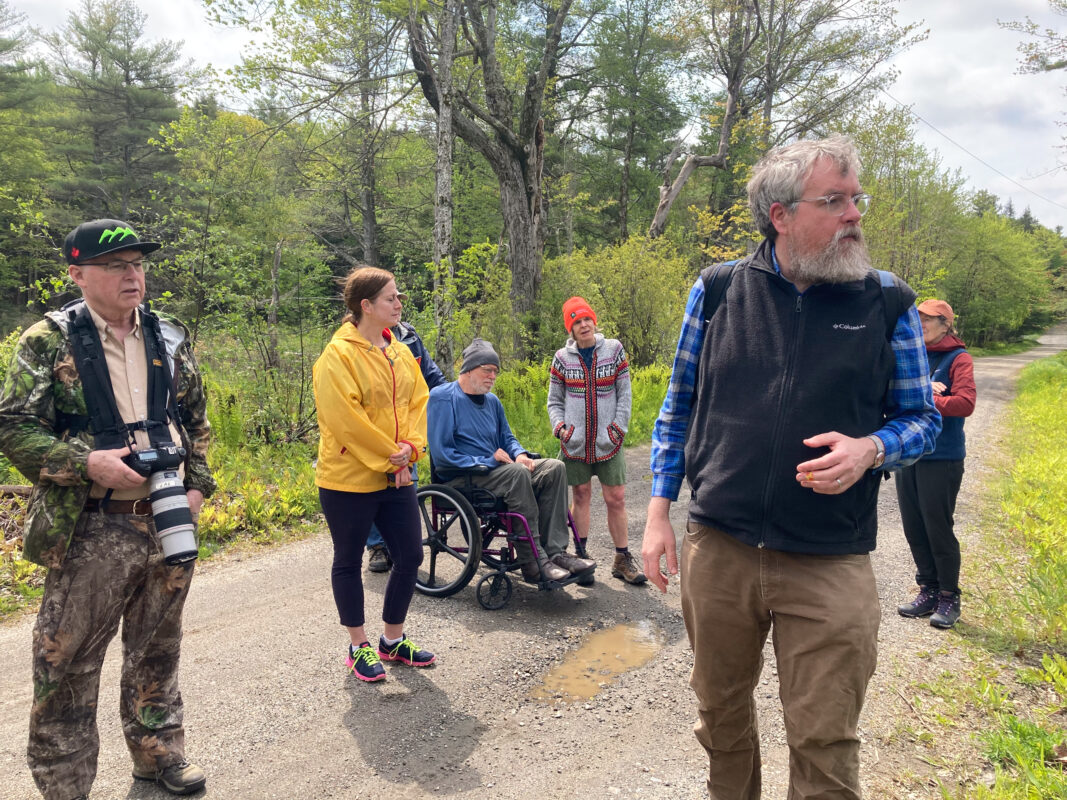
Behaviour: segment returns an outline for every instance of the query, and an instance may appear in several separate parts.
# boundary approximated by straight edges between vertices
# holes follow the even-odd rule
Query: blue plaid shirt
[[[919,314],[913,305],[897,322],[890,342],[896,359],[887,397],[886,424],[875,432],[885,445],[885,461],[882,470],[907,466],[932,451],[942,423],[934,405]],[[668,390],[653,430],[650,464],[653,477],[652,496],[677,500],[685,473],[685,438],[693,402],[693,392],[704,336],[704,285],[699,276],[691,290],[685,312]]]

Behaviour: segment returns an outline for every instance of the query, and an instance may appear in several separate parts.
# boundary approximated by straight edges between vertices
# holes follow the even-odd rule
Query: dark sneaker
[[[611,573],[613,577],[621,579],[633,585],[639,585],[645,583],[647,579],[645,575],[638,567],[634,556],[628,551],[624,553],[616,552]]]
[[[392,567],[392,562],[385,545],[373,545],[368,548],[369,554],[369,559],[368,568],[370,572],[379,573],[389,572]]]
[[[950,595],[939,594],[936,610],[930,618],[930,625],[937,628],[946,629],[952,628],[960,618],[961,608],[959,593]]]
[[[594,560],[578,557],[565,552],[561,552],[551,557],[550,561],[555,565],[562,568],[572,575],[577,575],[586,572],[595,568],[596,564]]]
[[[939,593],[936,588],[921,586],[916,598],[910,603],[898,606],[898,614],[904,617],[912,618],[932,615],[937,608]]]
[[[436,659],[435,655],[428,651],[419,649],[414,642],[403,634],[400,642],[390,646],[385,643],[383,638],[379,639],[378,654],[383,661],[398,661],[409,666],[426,667],[434,663]]]
[[[156,771],[144,772],[134,769],[133,774],[134,779],[155,782],[169,793],[177,795],[188,795],[202,790],[206,784],[206,777],[203,770],[183,759],[181,762]]]
[[[358,648],[349,647],[349,653],[346,664],[350,671],[359,679],[366,682],[373,682],[384,680],[386,676],[385,671],[378,654],[366,641]]]

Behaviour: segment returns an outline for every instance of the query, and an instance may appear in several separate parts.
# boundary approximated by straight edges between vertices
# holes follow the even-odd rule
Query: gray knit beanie
[[[462,353],[463,359],[460,373],[466,373],[480,366],[490,364],[499,367],[500,363],[499,356],[489,342],[480,338],[475,338],[470,345],[465,348]]]

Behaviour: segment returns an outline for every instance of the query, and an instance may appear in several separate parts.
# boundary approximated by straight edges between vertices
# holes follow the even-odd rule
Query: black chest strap
[[[168,418],[177,419],[177,412],[166,367],[166,355],[158,319],[145,308],[141,308],[141,325],[147,363],[147,384],[148,413],[145,420],[128,423],[123,421],[117,407],[111,380],[98,330],[85,304],[81,303],[78,307],[68,311],[69,328],[68,333],[74,359],[82,384],[89,421],[89,430],[93,434],[98,450],[121,447],[132,443],[132,431],[147,430],[151,443],[169,441]]]

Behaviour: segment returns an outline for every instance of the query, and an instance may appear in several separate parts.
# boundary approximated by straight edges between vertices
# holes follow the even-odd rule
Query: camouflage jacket
[[[60,430],[56,419],[87,414],[82,385],[67,336],[67,314],[56,311],[26,330],[19,340],[0,394],[0,450],[34,485],[24,524],[24,558],[47,567],[60,566],[92,485],[87,473],[89,452],[93,449],[93,436],[87,431],[71,436],[69,431]],[[186,489],[198,489],[207,497],[215,490],[215,482],[205,459],[210,435],[202,380],[192,351],[187,328],[175,319],[157,313],[172,369],[176,366],[178,403],[189,452],[185,481]]]

